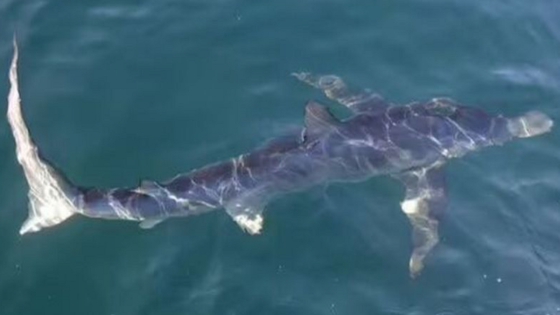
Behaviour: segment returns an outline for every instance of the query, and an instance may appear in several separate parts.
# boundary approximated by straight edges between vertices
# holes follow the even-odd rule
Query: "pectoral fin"
[[[334,100],[350,109],[355,113],[378,112],[386,109],[389,105],[381,96],[368,90],[354,91],[348,88],[344,81],[340,77],[333,75],[316,75],[306,72],[301,72],[299,73],[292,73],[292,75],[301,81],[307,83],[307,84],[323,91],[327,97]]]
[[[411,256],[409,265],[411,278],[415,278],[422,271],[425,257],[429,254],[431,250],[439,241],[438,230],[439,220],[446,206],[447,192],[446,193],[445,177],[443,171],[439,166],[422,169],[408,172],[395,176],[402,181],[406,188],[406,193],[405,198],[401,205],[402,210],[406,214],[410,221],[413,229],[413,251]]]
[[[263,219],[262,212],[264,211],[264,207],[263,203],[246,200],[235,200],[228,203],[225,207],[226,211],[241,228],[246,232],[252,235],[260,234],[263,224]]]

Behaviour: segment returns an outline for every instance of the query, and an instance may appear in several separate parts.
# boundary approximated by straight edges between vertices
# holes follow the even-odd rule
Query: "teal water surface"
[[[20,45],[20,83],[25,115],[43,154],[62,168],[75,183],[107,187],[135,185],[139,178],[164,179],[196,167],[242,153],[262,142],[301,125],[304,105],[309,98],[330,104],[340,117],[349,114],[288,75],[296,70],[339,74],[355,87],[369,87],[399,104],[443,95],[497,114],[515,115],[536,108],[560,120],[560,2],[552,0],[518,1],[353,0],[215,1],[190,0],[112,1],[27,1],[3,0],[0,4],[0,96],[7,96],[12,34],[16,31]],[[413,281],[408,275],[408,260],[412,247],[409,223],[399,207],[404,188],[390,178],[377,178],[358,184],[334,184],[283,197],[268,205],[264,232],[256,238],[243,233],[223,211],[185,219],[170,220],[146,232],[133,223],[76,218],[38,234],[19,236],[18,231],[27,214],[26,183],[15,157],[13,140],[5,118],[0,124],[0,314],[81,314],[104,315],[151,314],[227,315],[298,314],[560,314],[560,131],[556,127],[550,134],[480,151],[448,164],[449,206],[440,227],[441,242],[429,257],[423,274]]]

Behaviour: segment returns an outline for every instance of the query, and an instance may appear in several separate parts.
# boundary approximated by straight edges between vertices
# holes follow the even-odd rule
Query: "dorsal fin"
[[[336,128],[340,123],[338,119],[334,117],[326,107],[314,101],[310,101],[306,104],[305,121],[305,131],[304,135],[306,139],[312,139],[318,136],[331,131]]]

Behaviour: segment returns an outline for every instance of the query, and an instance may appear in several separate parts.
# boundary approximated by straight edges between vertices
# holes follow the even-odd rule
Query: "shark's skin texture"
[[[422,271],[424,258],[438,242],[438,224],[446,204],[446,187],[442,167],[446,161],[487,146],[500,145],[515,138],[528,137],[548,132],[554,123],[546,115],[534,111],[518,117],[506,118],[500,115],[491,115],[480,109],[460,105],[448,99],[439,98],[401,106],[389,103],[379,96],[368,91],[353,92],[336,76],[315,76],[308,73],[295,73],[294,77],[321,90],[330,98],[347,107],[353,114],[349,119],[340,120],[331,115],[326,107],[315,102],[308,102],[305,108],[305,122],[301,134],[275,139],[251,152],[183,174],[164,182],[142,181],[138,187],[109,189],[80,187],[74,185],[40,155],[30,136],[22,116],[17,77],[17,47],[14,42],[15,51],[10,71],[11,90],[9,96],[8,119],[14,135],[18,161],[23,167],[30,189],[29,193],[30,205],[29,215],[19,233],[36,232],[44,228],[58,224],[77,213],[88,217],[140,221],[141,227],[148,228],[167,218],[188,216],[222,208],[249,234],[259,234],[263,225],[263,211],[267,202],[279,194],[302,190],[311,186],[331,181],[361,181],[377,175],[389,175],[401,181],[407,190],[400,207],[410,220],[413,230],[414,249],[410,261],[410,274],[414,277]]]

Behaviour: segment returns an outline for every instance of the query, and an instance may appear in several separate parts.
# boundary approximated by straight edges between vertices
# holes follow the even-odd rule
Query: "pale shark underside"
[[[59,224],[74,214],[96,218],[140,221],[142,227],[149,228],[167,218],[193,215],[223,207],[239,226],[251,234],[259,234],[263,225],[263,212],[266,204],[276,195],[300,190],[329,181],[361,181],[377,175],[390,175],[402,182],[407,191],[400,206],[412,224],[414,248],[410,261],[410,275],[415,276],[422,270],[424,258],[438,242],[438,225],[446,204],[446,186],[442,167],[446,161],[483,147],[502,144],[515,138],[529,137],[549,132],[554,122],[542,113],[534,111],[512,118],[489,114],[479,109],[460,105],[448,99],[439,98],[400,106],[389,103],[379,96],[366,90],[357,92],[350,90],[340,78],[335,76],[315,76],[308,73],[295,73],[296,78],[323,91],[327,97],[347,107],[354,114],[346,120],[336,119],[326,107],[312,101],[306,105],[304,126],[300,135],[293,135],[275,139],[251,152],[180,175],[164,182],[142,181],[138,187],[106,189],[75,186],[60,172],[41,156],[29,133],[22,115],[17,74],[18,49],[14,41],[14,55],[9,74],[11,85],[7,115],[15,139],[17,159],[23,168],[29,187],[29,216],[19,231],[24,234]]]

